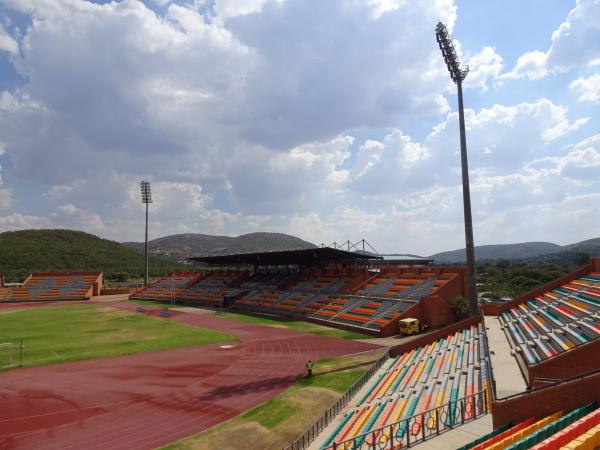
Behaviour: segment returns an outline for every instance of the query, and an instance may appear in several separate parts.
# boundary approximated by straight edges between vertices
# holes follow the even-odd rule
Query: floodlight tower
[[[144,180],[140,182],[142,202],[146,207],[145,233],[145,243],[144,248],[145,264],[144,281],[144,285],[147,286],[148,284],[148,207],[149,203],[152,203],[151,188],[149,181]]]
[[[461,66],[453,44],[452,39],[443,23],[438,22],[436,29],[436,38],[450,74],[452,80],[457,86],[459,119],[460,141],[461,154],[464,221],[466,248],[466,254],[468,274],[468,291],[469,315],[474,316],[478,314],[478,308],[475,273],[475,262],[473,232],[471,208],[468,166],[463,105],[462,83],[469,71],[469,66]]]

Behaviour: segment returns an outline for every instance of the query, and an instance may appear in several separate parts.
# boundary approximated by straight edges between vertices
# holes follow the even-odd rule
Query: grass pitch
[[[224,312],[219,311],[215,312],[218,317],[250,323],[290,329],[313,334],[353,340],[354,339],[367,339],[371,337],[367,335],[335,328],[324,326],[310,322],[274,316],[250,313]]]
[[[318,335],[334,337],[353,340],[356,339],[369,339],[371,336],[364,334],[338,329],[300,320],[280,317],[264,314],[248,312],[242,313],[238,312],[222,311],[214,311],[214,315],[227,319],[260,325],[271,326],[281,328],[285,328]],[[177,308],[178,305],[171,304],[167,302],[163,302],[133,299],[130,302],[146,306],[164,309],[171,308]]]
[[[84,304],[80,305],[6,310],[0,310],[0,342],[19,342],[22,338],[24,347],[23,358],[23,366],[33,366],[113,356],[234,340],[234,336],[224,333],[157,318],[149,317],[140,314],[98,305]]]
[[[333,358],[316,362],[312,378],[301,378],[292,386],[268,401],[242,414],[208,430],[166,446],[162,450],[233,450],[241,448],[249,450],[279,449],[288,445],[301,433],[328,407],[342,395],[382,354],[382,352],[371,352],[354,356]],[[245,439],[249,435],[252,439]]]

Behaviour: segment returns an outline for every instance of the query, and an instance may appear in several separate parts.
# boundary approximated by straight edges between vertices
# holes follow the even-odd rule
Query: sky
[[[491,0],[483,2],[468,0],[128,0],[117,2],[73,0],[0,0],[0,231],[35,228],[65,228],[81,230],[118,241],[143,241],[145,212],[138,193],[141,179],[151,180],[154,203],[150,205],[150,239],[177,233],[203,233],[233,236],[256,231],[287,232],[317,244],[367,239],[379,252],[427,254],[464,247],[464,237],[456,87],[451,81],[433,33],[438,20],[446,23],[462,62],[471,68],[463,85],[475,245],[544,241],[566,244],[600,236],[600,0]]]

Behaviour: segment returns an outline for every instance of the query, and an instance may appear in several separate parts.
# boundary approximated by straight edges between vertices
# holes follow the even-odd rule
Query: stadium
[[[596,126],[600,93],[599,0],[573,0],[548,7],[538,2],[487,2],[481,9],[464,0],[409,2],[398,0],[113,0],[10,1],[0,4],[0,290],[0,450],[399,450],[600,449],[600,238],[596,238],[600,200],[600,137]],[[317,245],[313,243],[363,235],[391,253],[380,254],[367,240]],[[485,245],[475,246],[474,228]],[[473,163],[469,173],[467,134]],[[463,106],[463,87],[471,107]]]
[[[138,317],[157,323],[170,322],[217,332],[210,343],[157,351],[132,350],[121,356],[97,355],[71,355],[73,362],[35,361],[39,351],[60,354],[64,350],[48,341],[43,351],[33,337],[2,344],[2,399],[0,438],[3,448],[157,448],[210,428],[264,403],[304,378],[306,360],[316,361],[314,380],[325,374],[320,371],[321,361],[345,355],[368,357],[367,369],[328,406],[301,419],[302,432],[283,447],[291,449],[391,449],[418,446],[422,448],[595,448],[600,435],[600,375],[597,362],[600,349],[600,258],[592,258],[586,266],[509,302],[481,304],[477,316],[462,318],[454,302],[467,292],[465,268],[432,266],[428,261],[384,261],[380,257],[330,248],[197,258],[207,265],[204,271],[174,273],[155,280],[146,287],[125,294],[103,289],[102,272],[32,273],[20,287],[1,288],[0,314],[7,318],[38,311],[56,310],[59,318],[82,306],[114,311],[126,331]],[[345,340],[338,338],[224,318],[229,311],[253,318],[285,318],[365,335],[365,339]],[[417,319],[428,328],[413,336],[399,337],[399,322],[407,317]],[[221,448],[241,448],[237,442]]]

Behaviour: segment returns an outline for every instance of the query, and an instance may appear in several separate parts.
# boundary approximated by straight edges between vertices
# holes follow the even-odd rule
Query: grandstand
[[[9,289],[3,288],[0,294],[0,301],[15,302],[48,301],[73,300],[85,300],[94,295],[99,295],[102,288],[102,272],[48,272],[46,273],[34,273],[28,276],[20,287],[16,287]]]
[[[458,277],[459,273],[446,273],[439,275],[432,273],[420,274],[396,272],[385,274],[385,280],[391,280],[390,286],[397,286],[390,296],[381,290],[378,297],[370,292],[370,287],[378,283],[370,281],[383,278],[381,275],[373,275],[359,286],[365,286],[354,291],[340,290],[340,286],[347,286],[365,275],[352,274],[336,278],[330,274],[309,276],[292,286],[290,291],[258,290],[249,293],[235,302],[234,308],[307,319],[333,326],[342,327],[371,334],[383,334],[383,330],[391,325],[386,334],[398,334],[393,331],[394,326],[407,310],[415,306],[423,299],[435,293],[447,282]]]
[[[591,341],[600,337],[600,273],[592,273],[564,284],[552,290],[536,296],[514,306],[500,314],[499,318],[508,333],[510,342],[515,351],[522,356],[527,365],[534,364],[580,345]]]
[[[430,268],[426,265],[404,266],[382,264],[380,259],[367,255],[329,248],[307,250],[242,254],[192,259],[216,266],[218,271],[181,273],[165,277],[133,294],[133,299],[150,299],[216,307],[231,306],[237,310],[256,312],[306,320],[377,336],[397,335],[399,320],[409,314],[435,328],[452,321],[453,313],[451,307],[452,299],[464,292],[463,268]],[[240,267],[238,271],[220,270],[236,266]]]
[[[508,424],[474,441],[459,448],[459,450],[481,450],[486,449],[493,450],[508,449],[512,450],[523,449],[548,450],[560,449],[593,449],[600,445],[600,410],[595,402],[565,412],[561,411],[541,418],[532,417],[514,425]]]
[[[205,275],[200,272],[179,272],[168,275],[159,279],[148,286],[140,289],[133,293],[131,297],[134,298],[151,300],[168,301],[178,297],[189,285],[202,279]]]
[[[408,444],[412,435],[414,441],[421,437],[428,427],[429,431],[452,427],[486,413],[486,398],[483,394],[484,390],[490,391],[491,381],[483,323],[479,321],[450,333],[425,345],[417,346],[392,358],[374,377],[375,381],[358,394],[358,399],[338,422],[334,422],[325,432],[327,436],[321,444],[320,449],[339,448],[359,448],[366,442],[370,447],[381,440],[389,441],[391,432],[396,436],[397,445]],[[424,414],[435,408],[441,408],[446,414],[435,417],[428,415],[426,421]]]
[[[481,305],[485,316],[473,317],[437,330],[396,346],[390,350],[391,357],[335,419],[325,415],[288,448],[335,449],[392,449],[411,446],[422,441],[437,438],[430,448],[493,449],[547,449],[562,448],[593,449],[600,444],[600,358],[600,341],[597,337],[600,258],[593,258],[587,266],[507,303]],[[347,299],[336,299],[322,309],[322,315],[334,317],[341,315],[340,311],[353,311]],[[500,397],[497,385],[523,386],[514,393]],[[375,283],[370,280],[363,285],[368,289],[376,283],[393,286],[388,273]],[[476,421],[481,425],[465,433],[461,431],[462,425]],[[504,327],[494,335],[488,333],[488,326],[497,322]],[[537,357],[526,361],[525,348]],[[491,421],[477,421],[491,412]],[[544,355],[543,348],[552,348],[554,353]],[[507,371],[502,361],[517,369]],[[499,346],[499,339],[512,345]],[[436,440],[447,432],[450,437]]]
[[[184,304],[223,307],[225,301],[237,298],[243,291],[237,288],[231,287],[238,280],[247,276],[247,272],[185,272],[175,273],[161,278],[148,286],[142,288],[132,294],[131,298],[135,299],[165,301],[171,301]]]
[[[290,277],[289,273],[269,272],[256,272],[247,277],[249,278],[240,284],[240,289],[248,291],[273,291],[277,290],[280,284]]]

